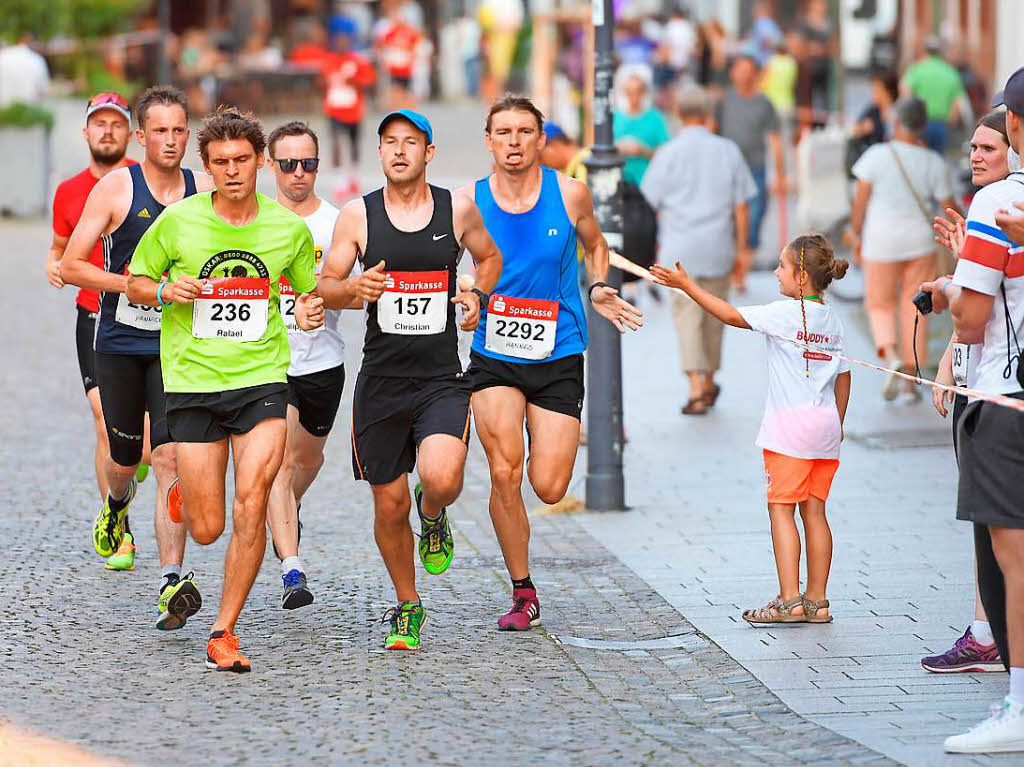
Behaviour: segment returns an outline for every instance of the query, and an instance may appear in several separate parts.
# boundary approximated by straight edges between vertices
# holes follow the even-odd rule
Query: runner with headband
[[[650,271],[660,284],[683,290],[705,310],[728,325],[765,333],[768,365],[768,388],[765,412],[756,444],[763,449],[769,517],[780,592],[763,607],[743,611],[742,618],[753,625],[802,622],[823,623],[832,622],[826,590],[832,555],[832,537],[824,509],[837,468],[851,381],[848,363],[834,355],[844,354],[844,330],[839,318],[821,297],[833,279],[842,279],[849,263],[835,258],[832,247],[822,235],[802,235],[783,248],[775,272],[781,294],[789,299],[760,306],[737,308],[700,287],[677,263],[674,270],[656,264]],[[806,535],[807,585],[803,595],[799,590],[800,552],[801,544],[794,516],[798,504]],[[815,352],[779,339],[788,339],[817,348]]]

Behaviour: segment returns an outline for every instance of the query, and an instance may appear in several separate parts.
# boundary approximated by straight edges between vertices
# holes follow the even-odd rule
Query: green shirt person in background
[[[785,118],[792,116],[795,108],[795,94],[798,75],[798,61],[789,53],[786,42],[780,42],[775,52],[766,62],[761,84],[761,90],[772,104],[779,116]]]
[[[233,459],[235,479],[231,538],[225,558],[221,604],[206,646],[205,666],[219,671],[248,672],[251,661],[240,651],[234,628],[266,553],[266,502],[284,456],[289,389],[286,374],[290,359],[287,331],[279,312],[279,277],[286,276],[294,287],[297,305],[323,316],[322,303],[308,295],[316,288],[313,240],[305,221],[280,204],[255,192],[257,176],[265,161],[266,137],[258,119],[228,106],[207,117],[198,135],[199,152],[215,187],[212,193],[196,195],[166,208],[142,238],[129,265],[128,296],[133,303],[161,306],[161,353],[168,428],[176,445],[177,478],[166,494],[167,515],[172,522],[184,522],[192,538],[201,545],[213,544],[225,530],[225,476],[229,459]],[[202,607],[194,604],[189,615]]]
[[[926,41],[926,55],[910,66],[904,75],[901,91],[906,95],[913,95],[925,101],[928,118],[928,126],[923,137],[928,147],[942,154],[945,150],[949,124],[959,118],[959,100],[966,95],[961,77],[957,69],[941,57],[941,41],[933,36]]]
[[[628,75],[620,86],[628,107],[624,110],[615,110],[613,117],[614,140],[619,152],[625,156],[623,180],[638,186],[657,148],[668,141],[670,137],[666,120],[658,110],[645,106],[647,94],[647,84],[640,75]]]

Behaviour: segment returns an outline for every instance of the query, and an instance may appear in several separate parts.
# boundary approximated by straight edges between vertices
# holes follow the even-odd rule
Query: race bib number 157
[[[270,291],[269,278],[238,277],[234,278],[208,278],[201,294],[193,303],[192,333],[195,338],[206,339],[222,339],[240,342],[261,340],[267,328]]]
[[[449,302],[448,298],[449,274],[447,270],[423,272],[385,272],[386,278],[385,289],[377,303],[377,319],[382,332],[403,335],[425,335],[442,333],[446,328]]]

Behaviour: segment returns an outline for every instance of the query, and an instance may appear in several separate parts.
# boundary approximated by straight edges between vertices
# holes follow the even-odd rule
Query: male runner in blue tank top
[[[111,453],[105,471],[110,491],[93,525],[93,542],[98,555],[109,556],[123,544],[125,516],[136,491],[135,470],[142,457],[145,413],[149,411],[152,463],[157,482],[155,529],[162,571],[157,626],[161,630],[180,629],[202,601],[190,577],[180,578],[185,546],[185,526],[171,521],[164,507],[166,494],[176,474],[175,450],[166,424],[165,399],[159,355],[161,316],[156,308],[130,303],[127,298],[127,268],[141,237],[168,204],[213,187],[209,177],[180,167],[189,136],[186,97],[176,88],[156,85],[145,92],[137,105],[138,139],[145,151],[144,163],[108,173],[93,189],[61,260],[61,275],[65,282],[102,291],[95,341],[96,368]],[[88,262],[89,251],[101,236],[104,244],[106,268],[102,269]]]
[[[420,645],[420,628],[427,616],[416,590],[408,474],[416,467],[420,479],[415,494],[421,525],[419,556],[427,572],[437,575],[447,570],[454,549],[446,509],[461,493],[469,435],[470,393],[458,355],[455,303],[464,305],[463,332],[475,329],[480,307],[501,271],[501,257],[469,196],[428,185],[425,171],[435,152],[431,125],[424,115],[404,109],[385,116],[379,126],[379,152],[387,185],[343,207],[314,298],[296,302],[296,318],[301,328],[310,330],[304,310],[320,302],[328,308],[346,308],[355,297],[367,301],[367,324],[362,366],[354,388],[352,424],[353,471],[356,479],[371,483],[375,511],[374,536],[395,588],[398,605],[387,613],[391,628],[385,640],[385,649],[416,650]],[[477,266],[476,288],[457,291],[456,269],[463,250],[469,250]],[[362,261],[364,273],[349,277],[357,256]],[[322,309],[318,309],[317,322],[322,322]]]
[[[564,497],[570,480],[579,443],[584,387],[584,352],[587,342],[587,322],[579,287],[577,241],[582,242],[589,283],[588,295],[595,311],[623,331],[641,326],[641,313],[603,282],[609,267],[609,249],[595,218],[591,196],[585,185],[538,163],[544,145],[543,116],[528,98],[509,96],[494,103],[486,120],[486,143],[494,158],[494,173],[468,189],[503,257],[503,271],[474,334],[469,374],[473,390],[472,403],[477,433],[487,456],[491,477],[490,514],[513,585],[513,607],[497,621],[500,630],[526,630],[540,623],[540,605],[529,572],[529,523],[521,491],[525,449],[523,437],[524,420],[530,437],[527,470],[531,486],[544,503],[556,503]]]

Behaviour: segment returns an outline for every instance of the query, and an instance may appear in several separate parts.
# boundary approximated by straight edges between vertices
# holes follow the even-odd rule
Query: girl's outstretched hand
[[[651,273],[657,283],[669,287],[673,287],[685,290],[692,280],[679,261],[675,261],[675,269],[670,269],[658,264],[653,265],[650,270]]]

